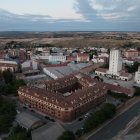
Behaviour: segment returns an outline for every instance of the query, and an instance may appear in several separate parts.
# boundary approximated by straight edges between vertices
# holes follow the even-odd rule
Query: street
[[[88,140],[110,140],[115,136],[116,136],[119,131],[123,130],[128,123],[136,116],[140,113],[140,102],[137,103],[132,106],[132,107],[122,114],[112,121],[106,126],[104,127],[99,131],[95,134],[89,137]]]

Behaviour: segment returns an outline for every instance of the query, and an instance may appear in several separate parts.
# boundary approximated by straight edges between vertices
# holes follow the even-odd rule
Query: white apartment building
[[[9,61],[1,60],[0,63],[0,71],[2,71],[2,72],[6,70],[11,70],[9,71],[16,72],[18,69],[18,64],[17,63],[13,61]]]
[[[50,55],[40,56],[42,55],[39,56],[35,55],[37,56],[32,56],[32,59],[47,59],[49,61],[56,61],[65,62],[66,60],[66,56],[58,55]]]
[[[109,69],[107,73],[111,75],[118,76],[119,76],[122,69],[122,59],[121,54],[119,50],[112,50],[111,49],[110,54]]]
[[[139,67],[137,72],[135,74],[135,82],[138,84],[140,84],[140,67]]]
[[[38,69],[38,62],[37,64],[36,60],[32,59],[34,60],[28,60],[22,63],[21,66],[22,70],[33,69],[34,70]]]

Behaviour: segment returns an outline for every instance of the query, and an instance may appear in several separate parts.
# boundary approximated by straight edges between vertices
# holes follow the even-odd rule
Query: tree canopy
[[[13,101],[7,100],[3,98],[0,96],[0,134],[1,134],[9,132],[10,127],[12,126],[12,122],[14,121],[16,115],[15,102]]]
[[[2,94],[3,92],[6,96],[7,95],[11,94],[16,95],[19,87],[25,85],[26,85],[26,84],[24,80],[15,78],[12,72],[8,70],[7,70],[3,72],[3,76],[5,83],[4,87],[2,89]]]
[[[5,140],[31,140],[31,136],[30,131],[26,131],[26,129],[20,127],[20,126],[16,126],[18,127],[14,128],[12,133],[11,133],[9,137],[2,139]]]
[[[106,104],[99,110],[95,112],[85,120],[84,125],[83,127],[85,132],[88,132],[95,128],[101,124],[105,121],[110,118],[112,118],[116,111],[116,109],[115,105],[108,103]]]
[[[75,134],[74,136],[73,132],[69,131],[64,131],[66,132],[62,132],[64,133],[60,136],[59,136],[57,140],[75,140]]]

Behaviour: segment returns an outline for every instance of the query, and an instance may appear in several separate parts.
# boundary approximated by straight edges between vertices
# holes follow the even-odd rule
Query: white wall
[[[110,54],[109,69],[108,73],[112,75],[119,75],[119,73],[122,69],[122,60],[121,55],[119,50],[111,50]]]

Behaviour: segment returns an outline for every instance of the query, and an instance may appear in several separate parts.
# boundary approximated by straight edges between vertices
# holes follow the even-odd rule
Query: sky
[[[0,31],[140,31],[140,0],[130,0],[132,1],[126,0],[0,0]]]

